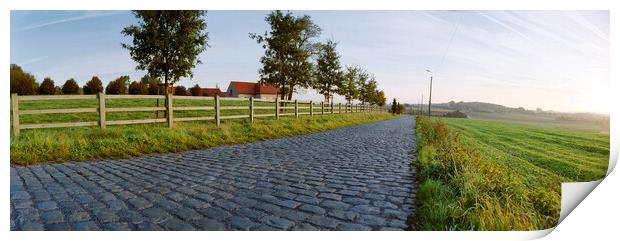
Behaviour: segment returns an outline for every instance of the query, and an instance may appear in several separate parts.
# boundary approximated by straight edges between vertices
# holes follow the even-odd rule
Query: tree
[[[377,105],[380,106],[384,106],[386,103],[386,99],[384,91],[376,90],[374,96],[373,94],[373,98],[372,103]]]
[[[161,82],[159,79],[153,78],[146,76],[144,76],[141,80],[141,82],[146,81],[147,81],[148,89],[148,94],[151,95],[162,95],[165,93],[165,89],[164,86],[161,86]]]
[[[366,103],[370,103],[377,90],[377,83],[373,74],[370,74],[365,71],[364,71],[359,74],[358,79],[358,85],[359,99],[362,103],[362,104]]]
[[[391,113],[396,114],[400,114],[404,113],[404,106],[395,100],[397,99],[395,98],[394,97],[391,108]]]
[[[103,91],[103,88],[101,80],[96,76],[93,76],[83,87],[83,93],[86,94],[98,94],[98,93]]]
[[[374,100],[377,98],[375,96],[377,92],[377,83],[375,79],[374,75],[371,75],[369,80],[365,86],[365,89],[364,94],[365,92],[364,98],[364,102],[373,103],[373,99]]]
[[[140,82],[134,81],[129,85],[128,91],[130,95],[144,95],[148,94],[148,85],[141,81]]]
[[[394,98],[391,106],[391,113],[396,114],[398,111],[398,103],[396,99],[397,98]]]
[[[140,82],[144,83],[148,85],[151,81],[154,78],[152,78],[147,74],[143,76],[140,80]]]
[[[365,94],[366,89],[365,87],[367,83],[369,77],[368,73],[365,70],[361,69],[357,76],[357,85],[356,83],[357,89],[357,99],[361,102],[363,102]]]
[[[80,88],[79,86],[73,78],[71,78],[64,83],[61,90],[62,92],[62,94],[70,94],[68,95],[75,94],[79,94],[80,90]]]
[[[343,85],[344,79],[339,59],[340,57],[336,50],[337,43],[333,42],[332,40],[328,40],[325,44],[319,44],[316,63],[316,67],[314,73],[315,77],[313,87],[321,94],[322,94],[327,102],[332,102],[334,93]]]
[[[201,94],[202,92],[200,86],[197,84],[196,84],[191,88],[189,90],[192,96],[200,96],[203,94]]]
[[[39,87],[38,92],[38,94],[43,95],[54,95],[57,91],[55,87],[54,81],[49,77],[46,77],[43,81]]]
[[[185,87],[181,85],[177,86],[176,85],[174,95],[182,96],[186,96],[187,95],[187,91],[186,87]]]
[[[262,67],[259,71],[261,84],[271,84],[279,87],[281,99],[291,99],[292,95],[296,88],[301,87],[308,88],[312,81],[312,64],[310,60],[316,45],[312,40],[320,34],[321,30],[311,19],[308,15],[296,17],[290,12],[284,13],[281,11],[273,11],[264,18],[271,28],[270,32],[265,32],[263,36],[255,33],[249,33],[250,38],[255,39],[265,50],[264,56],[260,60]]]
[[[343,76],[343,80],[342,85],[338,87],[337,93],[345,97],[345,98],[349,104],[355,99],[357,99],[359,94],[358,87],[358,76],[362,71],[360,67],[356,66],[349,66]]]
[[[31,74],[23,71],[21,67],[15,64],[10,64],[10,93],[16,93],[19,95],[31,95],[35,94],[38,88],[35,77]]]
[[[127,92],[127,81],[129,80],[129,76],[121,76],[113,81],[109,82],[107,86],[106,85],[105,93],[108,94],[126,94]]]
[[[207,25],[203,17],[206,15],[206,11],[185,10],[181,11],[151,10],[136,11],[132,12],[138,20],[137,25],[131,25],[123,29],[122,33],[133,38],[132,43],[128,44],[123,43],[122,47],[128,49],[132,58],[137,64],[136,70],[147,70],[151,77],[157,79],[163,79],[166,87],[175,83],[182,77],[193,77],[192,69],[197,65],[202,63],[198,57],[208,46],[208,33],[205,32]],[[168,88],[165,88],[165,93],[168,94]]]

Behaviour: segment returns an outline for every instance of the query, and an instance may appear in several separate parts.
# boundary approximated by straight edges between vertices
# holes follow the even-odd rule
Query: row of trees
[[[300,88],[314,88],[325,97],[326,101],[332,101],[335,94],[343,95],[349,103],[356,100],[366,103],[385,105],[385,93],[378,89],[374,74],[370,73],[358,66],[348,66],[343,68],[340,63],[340,56],[336,50],[337,44],[333,39],[323,43],[314,41],[321,34],[321,28],[315,24],[308,15],[294,16],[291,12],[273,11],[264,18],[272,29],[262,34],[250,33],[249,37],[257,41],[265,50],[264,55],[260,60],[262,67],[259,71],[261,83],[270,84],[279,87],[281,98],[290,100],[294,92]],[[209,47],[205,20],[206,11],[192,11],[141,10],[132,12],[138,20],[136,24],[124,28],[121,33],[132,39],[130,43],[122,43],[123,47],[129,50],[130,56],[137,64],[136,69],[147,71],[148,75],[139,82],[129,83],[129,77],[123,76],[109,83],[105,90],[108,94],[136,93],[141,94],[159,92],[168,93],[169,88],[160,89],[159,81],[163,80],[163,86],[171,86],[184,77],[193,77],[192,69],[201,62],[198,56]],[[32,93],[38,90],[34,81],[21,86],[16,86],[16,93]],[[101,83],[93,78],[83,88],[85,93],[103,89]],[[187,92],[186,88],[179,86],[174,91],[179,95]],[[20,79],[35,79],[31,76],[22,72]],[[198,92],[194,87],[189,92]],[[13,80],[11,87],[13,93]]]
[[[358,66],[348,66],[343,69],[340,63],[340,54],[336,51],[337,43],[331,39],[324,43],[314,42],[321,32],[321,28],[315,24],[308,15],[297,17],[290,12],[272,11],[265,19],[272,29],[262,34],[250,33],[250,38],[255,39],[265,50],[264,55],[260,60],[262,67],[259,71],[261,82],[278,86],[280,90],[280,98],[290,100],[294,92],[299,88],[313,88],[323,95],[326,101],[333,101],[334,93],[344,96],[349,103],[356,100],[366,103],[376,104],[381,106],[385,105],[385,95],[383,91],[377,89],[377,84],[374,74],[370,73]]]
[[[261,59],[262,67],[259,71],[261,83],[270,84],[279,87],[281,99],[291,99],[294,92],[300,88],[313,88],[323,95],[327,101],[333,100],[333,94],[339,94],[345,96],[349,102],[354,100],[381,105],[385,104],[385,93],[377,89],[377,83],[374,76],[358,66],[350,66],[343,70],[340,63],[340,56],[336,50],[337,43],[331,40],[321,43],[314,41],[321,34],[321,28],[315,24],[308,15],[297,17],[290,12],[274,11],[267,15],[265,19],[272,29],[262,34],[250,33],[249,37],[257,41],[265,50],[264,55]],[[148,71],[149,75],[157,79],[163,79],[166,87],[177,83],[181,77],[193,77],[192,69],[201,62],[198,57],[208,46],[207,24],[204,19],[207,11],[162,11],[140,10],[132,12],[137,19],[137,24],[126,27],[121,31],[125,36],[133,38],[130,43],[122,43],[123,47],[129,50],[130,55],[137,64],[136,69]],[[185,88],[178,88],[175,92],[185,92]]]
[[[21,67],[15,64],[11,64],[10,69],[10,89],[11,93],[16,93],[22,95],[31,95],[38,94],[43,95],[66,94],[80,94],[80,88],[76,81],[72,78],[68,80],[61,86],[56,86],[54,82],[51,78],[47,77],[39,84],[33,75],[24,71]]]
[[[25,71],[19,66],[15,64],[11,64],[10,79],[10,83],[11,93],[16,93],[20,95],[45,95],[68,94],[72,95],[77,94],[96,94],[105,90],[106,94],[154,95],[157,94],[162,94],[165,92],[164,87],[161,82],[147,76],[142,77],[141,81],[136,81],[130,82],[130,76],[121,76],[114,80],[110,81],[104,90],[102,81],[95,75],[81,88],[73,78],[69,79],[61,86],[56,86],[54,81],[48,76],[39,84],[33,75]],[[196,84],[192,88],[188,89],[182,85],[176,86],[174,91],[175,95],[186,95],[190,94],[196,96],[202,95],[202,91],[200,86]]]

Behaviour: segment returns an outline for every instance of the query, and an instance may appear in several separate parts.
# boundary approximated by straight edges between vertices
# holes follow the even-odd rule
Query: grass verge
[[[115,126],[102,130],[98,128],[44,129],[27,130],[22,132],[18,138],[11,137],[10,148],[10,164],[15,165],[26,165],[51,162],[79,161],[97,159],[113,159],[126,158],[148,154],[174,152],[211,147],[228,144],[235,144],[318,132],[343,127],[390,119],[398,117],[387,113],[372,112],[317,116],[284,117],[279,120],[266,118],[256,119],[253,124],[247,120],[226,120],[218,128],[212,121],[200,122],[175,123],[175,127],[171,129],[163,125],[149,125]]]
[[[418,170],[419,185],[417,194],[418,202],[417,214],[419,222],[418,229],[425,230],[532,230],[548,228],[555,225],[559,216],[560,199],[556,188],[546,186],[530,187],[526,185],[521,177],[514,173],[505,165],[484,156],[475,149],[463,147],[459,139],[459,133],[450,128],[440,120],[423,117],[416,117],[416,132],[418,145],[416,166]]]

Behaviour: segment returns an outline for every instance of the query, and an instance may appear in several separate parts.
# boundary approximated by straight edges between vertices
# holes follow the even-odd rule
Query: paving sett
[[[109,160],[36,165],[10,168],[10,230],[400,230],[407,229],[407,216],[413,213],[415,196],[414,171],[410,168],[411,152],[414,146],[413,120],[409,117],[338,129],[314,134],[176,153],[151,155],[125,160]]]

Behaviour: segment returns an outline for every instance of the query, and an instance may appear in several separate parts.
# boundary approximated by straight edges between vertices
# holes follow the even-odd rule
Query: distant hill
[[[464,113],[467,117],[476,119],[500,120],[504,121],[524,123],[533,123],[542,124],[555,127],[566,127],[578,129],[586,129],[605,132],[609,132],[610,120],[609,115],[593,113],[574,113],[551,111],[545,111],[539,108],[535,110],[529,110],[522,107],[508,107],[497,104],[482,102],[475,102],[451,101],[447,103],[438,103],[432,105],[432,111],[434,116],[444,116],[449,113],[457,111]],[[406,109],[411,113],[415,114],[419,113],[419,105],[405,104]],[[427,113],[428,105],[422,105],[422,113]]]
[[[526,111],[523,107],[517,108],[512,108],[497,104],[482,102],[465,102],[461,101],[459,102],[451,101],[447,103],[435,104],[434,103],[433,107],[437,107],[444,108],[452,110],[467,111],[492,113],[495,112],[504,112],[517,111],[521,112]]]

